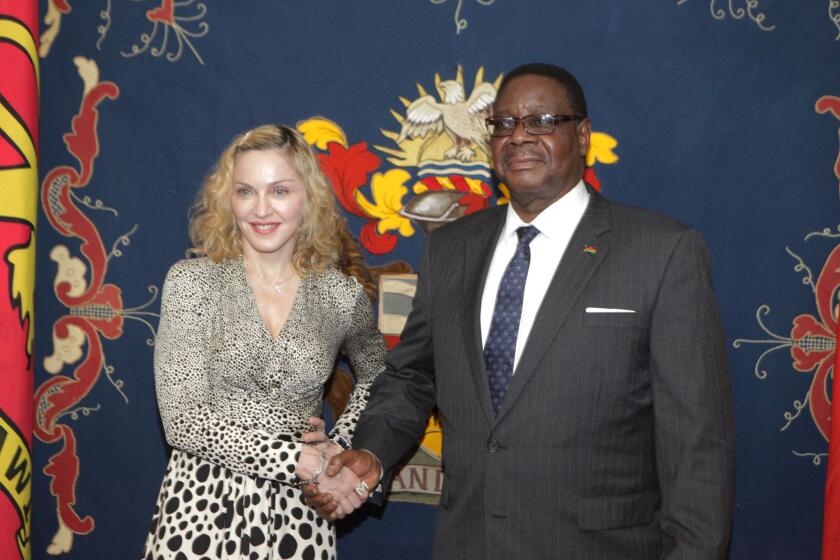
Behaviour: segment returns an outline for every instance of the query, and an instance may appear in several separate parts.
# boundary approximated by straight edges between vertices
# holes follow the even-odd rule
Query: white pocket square
[[[588,307],[585,310],[586,313],[636,313],[635,310],[616,308],[589,307]]]

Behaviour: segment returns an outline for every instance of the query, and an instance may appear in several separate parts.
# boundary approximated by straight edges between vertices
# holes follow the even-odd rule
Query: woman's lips
[[[252,223],[250,224],[254,232],[263,235],[267,235],[272,233],[279,227],[279,223],[266,223],[268,224],[260,223]]]

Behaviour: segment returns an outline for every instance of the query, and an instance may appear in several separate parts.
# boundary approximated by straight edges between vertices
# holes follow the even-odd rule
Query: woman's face
[[[304,181],[292,164],[289,157],[281,150],[270,149],[249,151],[238,154],[234,159],[233,182],[231,194],[231,207],[242,238],[243,250],[251,249],[262,254],[284,254],[291,257],[295,247],[296,235],[303,221],[306,192]]]

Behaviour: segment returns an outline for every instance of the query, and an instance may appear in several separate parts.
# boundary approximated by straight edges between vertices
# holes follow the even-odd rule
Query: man
[[[611,203],[582,182],[591,129],[582,88],[571,74],[552,65],[530,64],[515,69],[502,80],[489,124],[495,171],[510,190],[510,204],[471,215],[436,230],[430,237],[420,268],[417,293],[399,345],[388,355],[385,372],[375,381],[368,406],[358,424],[352,449],[333,458],[327,475],[347,466],[372,488],[421,437],[430,410],[437,405],[443,426],[444,481],[434,543],[435,558],[515,559],[522,558],[624,559],[629,558],[723,558],[727,552],[732,508],[734,441],[725,345],[711,286],[707,252],[699,234],[660,214]],[[345,497],[324,495],[309,487],[310,503],[331,520],[347,512]]]

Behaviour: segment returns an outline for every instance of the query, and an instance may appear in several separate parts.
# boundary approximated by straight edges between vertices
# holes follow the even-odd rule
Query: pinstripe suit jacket
[[[725,558],[730,530],[733,485],[734,437],[724,339],[713,295],[706,250],[699,233],[651,211],[617,205],[594,192],[547,291],[498,416],[492,412],[480,338],[479,309],[484,280],[504,218],[504,207],[486,210],[441,227],[431,235],[420,267],[417,293],[399,345],[386,358],[386,370],[374,383],[370,400],[357,428],[353,446],[374,451],[388,471],[419,439],[432,406],[438,407],[443,425],[443,461],[445,477],[433,546],[436,559],[584,559]],[[586,313],[587,307],[632,309],[635,313]],[[597,249],[596,253],[582,251],[587,244]]]

